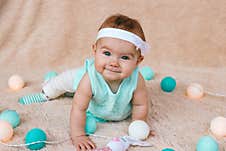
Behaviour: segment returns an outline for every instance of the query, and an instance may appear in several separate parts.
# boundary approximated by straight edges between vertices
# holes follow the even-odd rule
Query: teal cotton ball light
[[[169,76],[164,78],[163,78],[160,84],[161,85],[161,89],[165,92],[171,92],[175,89],[176,85],[176,80],[173,78]]]
[[[55,77],[58,75],[57,72],[53,71],[49,71],[49,72],[45,74],[44,79],[45,83],[46,82]]]
[[[47,139],[46,133],[41,129],[37,128],[34,128],[29,131],[28,132],[25,137],[25,142],[26,144],[39,141],[46,141]],[[29,148],[31,150],[39,150],[43,148],[44,146],[45,148],[46,143],[44,142],[40,142],[42,143],[37,143],[30,145],[27,146],[27,148]]]
[[[20,124],[20,117],[18,113],[14,110],[7,110],[3,111],[0,115],[0,120],[3,120],[11,124],[12,127],[15,128]]]
[[[170,148],[166,148],[161,151],[176,151]]]
[[[96,130],[97,126],[97,123],[95,118],[91,116],[87,116],[86,118],[86,122],[85,129],[86,134],[94,134]]]
[[[143,77],[145,80],[149,80],[153,79],[154,75],[154,71],[148,66],[143,66],[145,67],[140,68],[140,72]]]
[[[200,138],[198,142],[196,147],[196,151],[219,151],[219,147],[217,142],[211,137],[209,136],[204,136]]]

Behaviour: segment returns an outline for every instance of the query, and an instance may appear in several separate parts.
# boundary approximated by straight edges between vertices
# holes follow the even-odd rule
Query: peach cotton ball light
[[[202,98],[204,94],[204,90],[202,86],[201,85],[196,83],[194,83],[190,84],[187,88],[187,89],[186,93],[189,98],[194,99],[198,99]]]
[[[9,78],[8,83],[9,88],[13,90],[18,90],[22,89],[25,85],[25,83],[21,76],[14,74],[16,75],[13,75]]]
[[[12,137],[13,135],[13,129],[11,125],[7,122],[2,120],[0,120],[0,141],[5,142],[9,141]]]
[[[149,126],[145,121],[140,120],[136,120],[132,122],[129,126],[128,130],[129,136],[133,137],[137,139],[142,140],[146,139],[148,136],[150,131],[150,127]]]
[[[218,117],[217,117],[213,119],[212,120],[210,125],[210,129],[212,133],[218,137],[222,137],[226,136],[226,118],[220,116]]]

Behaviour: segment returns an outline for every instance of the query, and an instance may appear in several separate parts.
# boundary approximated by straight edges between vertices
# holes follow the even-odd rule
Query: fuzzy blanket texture
[[[186,89],[189,84],[194,82],[202,85],[207,92],[226,94],[226,0],[220,0],[216,1],[212,0],[201,1],[193,0],[167,0],[139,0],[110,1],[100,0],[67,0],[63,1],[55,0],[0,0],[0,97],[0,112],[6,109],[16,110],[20,114],[21,120],[20,125],[14,129],[14,135],[9,144],[22,144],[26,133],[32,128],[39,127],[47,133],[48,140],[61,140],[69,138],[69,115],[73,98],[61,97],[43,104],[35,104],[23,106],[18,104],[18,98],[31,93],[40,92],[44,76],[49,71],[55,71],[59,73],[66,70],[82,66],[85,59],[92,55],[91,46],[95,41],[98,28],[105,18],[113,14],[120,13],[135,18],[141,23],[147,40],[151,45],[151,52],[146,54],[144,60],[140,66],[150,66],[155,72],[155,78],[147,83],[150,105],[150,111],[148,119],[151,129],[156,134],[147,139],[154,147],[130,147],[128,151],[160,151],[164,148],[169,147],[179,151],[194,151],[199,137],[206,135],[211,135],[209,129],[211,120],[218,116],[226,116],[226,98],[207,94],[200,100],[189,99],[185,94]],[[126,135],[130,119],[119,122],[99,123],[96,134],[113,137]],[[18,91],[13,91],[8,88],[7,82],[9,77],[14,74],[18,74],[23,77],[27,86]],[[164,93],[160,87],[160,80],[166,76],[173,76],[177,82],[177,88],[171,93]],[[42,151],[71,151],[75,150],[70,140],[59,144],[48,145]],[[103,147],[110,140],[96,137],[91,137],[98,147]],[[13,148],[0,145],[0,151],[10,151],[29,150],[25,148]],[[221,151],[225,151],[226,145],[223,138],[217,138]]]

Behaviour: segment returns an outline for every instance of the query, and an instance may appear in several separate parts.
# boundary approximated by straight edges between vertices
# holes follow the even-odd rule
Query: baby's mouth
[[[109,68],[110,67],[106,68],[105,69],[111,72],[117,73],[121,73],[121,71],[117,68],[113,68],[111,67]]]

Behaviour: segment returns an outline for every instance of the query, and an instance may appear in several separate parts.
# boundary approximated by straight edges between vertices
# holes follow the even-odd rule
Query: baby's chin
[[[122,77],[118,75],[108,74],[104,74],[103,76],[106,81],[121,81],[123,78]]]
[[[107,81],[121,81],[123,79],[121,78],[116,77],[110,76],[112,77],[108,76],[104,76],[104,79]]]

